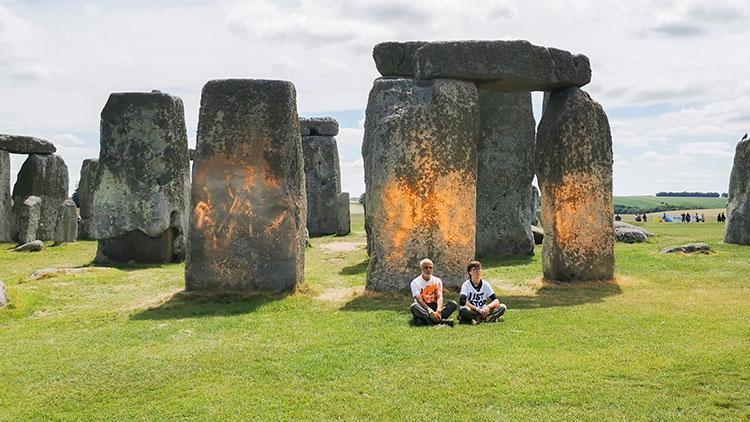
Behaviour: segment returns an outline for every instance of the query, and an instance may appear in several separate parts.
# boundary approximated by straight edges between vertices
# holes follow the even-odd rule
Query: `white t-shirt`
[[[476,307],[480,308],[484,306],[489,298],[494,295],[494,291],[489,283],[483,280],[480,280],[480,285],[475,287],[468,278],[462,285],[460,295],[466,296],[468,302]]]
[[[410,287],[411,287],[412,297],[420,295],[426,304],[437,302],[438,293],[442,291],[443,286],[440,278],[431,275],[429,280],[426,280],[420,275],[412,281]]]

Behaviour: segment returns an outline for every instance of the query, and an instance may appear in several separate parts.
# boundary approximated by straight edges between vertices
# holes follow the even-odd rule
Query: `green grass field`
[[[693,225],[648,223],[644,226],[659,235],[646,244],[616,244],[617,274],[615,282],[562,285],[541,282],[540,249],[533,258],[486,261],[484,274],[510,309],[503,322],[476,326],[410,327],[407,295],[374,295],[363,292],[367,260],[361,213],[355,214],[353,235],[313,239],[306,258],[306,283],[297,293],[284,297],[210,297],[182,294],[184,265],[126,266],[87,273],[25,281],[33,271],[47,267],[86,267],[95,255],[95,242],[83,242],[48,248],[37,254],[14,254],[0,249],[0,278],[7,283],[12,306],[0,311],[0,420],[247,419],[497,419],[672,420],[748,420],[750,410],[750,247],[722,244],[722,225],[711,223]],[[716,252],[708,255],[659,255],[661,247],[694,241],[707,241]]]
[[[614,202],[615,212],[622,214],[649,213],[654,213],[673,210],[693,210],[726,208],[727,202],[727,198],[689,197],[667,197],[645,196],[614,196]]]

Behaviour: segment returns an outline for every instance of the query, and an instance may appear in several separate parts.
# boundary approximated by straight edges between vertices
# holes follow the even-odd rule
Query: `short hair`
[[[419,264],[420,264],[420,269],[424,267],[425,264],[430,264],[434,266],[433,262],[430,259],[426,258],[424,259],[422,259]]]
[[[467,273],[469,273],[473,270],[471,269],[477,268],[481,269],[481,263],[478,261],[474,260],[470,262],[467,267]]]

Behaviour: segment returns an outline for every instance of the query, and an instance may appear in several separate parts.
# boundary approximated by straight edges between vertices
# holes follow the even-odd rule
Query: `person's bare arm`
[[[436,312],[440,313],[443,309],[443,292],[442,285],[441,287],[437,292],[437,310]]]
[[[420,306],[422,306],[427,312],[430,317],[436,320],[440,319],[439,316],[440,314],[432,310],[424,301],[421,296],[421,294],[419,294],[414,296],[414,298]]]

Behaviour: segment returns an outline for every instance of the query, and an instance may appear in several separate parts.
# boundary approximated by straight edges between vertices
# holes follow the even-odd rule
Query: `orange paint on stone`
[[[607,205],[607,200],[594,193],[601,191],[601,183],[592,175],[585,173],[565,174],[562,184],[553,188],[552,192],[554,208],[546,207],[553,213],[555,236],[560,247],[568,253],[582,256],[592,250],[602,250],[605,246],[603,242],[602,229],[612,222],[602,220],[602,209],[609,206],[611,209],[611,199]]]

